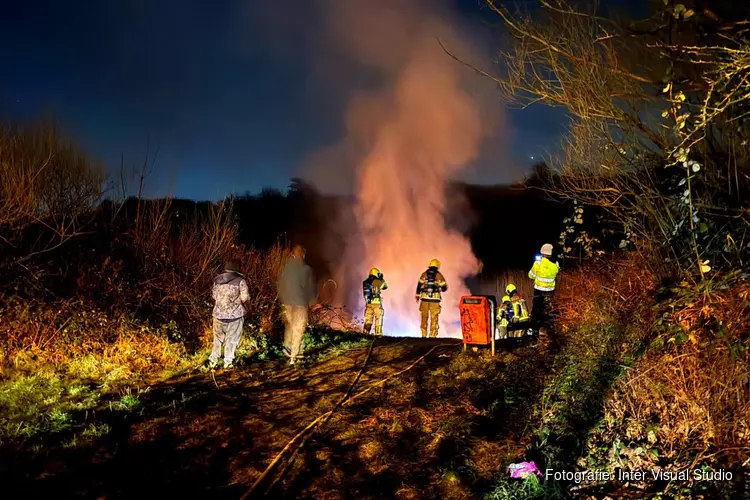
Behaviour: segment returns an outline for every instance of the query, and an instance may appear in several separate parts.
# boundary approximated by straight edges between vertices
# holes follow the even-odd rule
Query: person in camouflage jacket
[[[223,360],[224,368],[232,368],[236,349],[240,342],[243,329],[245,310],[244,303],[249,300],[248,285],[244,277],[239,271],[239,266],[237,262],[231,261],[226,264],[224,271],[215,277],[213,281],[212,296],[215,302],[213,310],[213,332],[214,338],[212,351],[209,357],[209,364],[212,368],[216,366],[223,350]]]

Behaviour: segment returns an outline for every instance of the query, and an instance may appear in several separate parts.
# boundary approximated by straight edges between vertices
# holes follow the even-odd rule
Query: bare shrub
[[[68,368],[73,376],[96,379],[102,377],[116,376],[124,378],[150,371],[177,367],[186,360],[184,348],[180,345],[170,342],[165,333],[121,316],[114,318],[106,312],[92,307],[79,300],[68,300],[50,304],[4,297],[0,311],[0,349],[3,354],[0,368],[35,371],[39,366],[45,365]]]
[[[625,377],[618,382],[613,395],[606,405],[607,411],[625,431],[625,437],[634,442],[657,444],[674,464],[688,466],[688,457],[694,464],[717,455],[736,457],[740,463],[750,458],[750,392],[747,388],[747,381],[750,376],[750,365],[747,360],[735,359],[724,349],[710,351],[687,343],[680,352],[647,356]]]
[[[748,122],[747,63],[750,44],[744,22],[723,22],[708,10],[697,14],[676,3],[654,4],[652,15],[645,19],[619,19],[607,13],[595,3],[585,4],[563,0],[541,1],[542,8],[532,15],[513,11],[493,0],[486,2],[501,17],[511,37],[507,49],[500,53],[504,73],[494,78],[508,98],[525,106],[536,102],[564,108],[572,115],[570,134],[563,144],[564,154],[554,164],[561,174],[547,180],[546,188],[557,195],[601,207],[622,227],[625,242],[638,244],[650,258],[645,262],[661,275],[685,273],[703,276],[712,269],[742,266],[750,250],[744,243],[750,222],[746,196],[750,193]]]
[[[613,260],[601,260],[589,262],[586,266],[561,273],[555,295],[558,329],[562,333],[568,332],[571,328],[582,325],[601,325],[620,320],[632,325],[636,323],[646,330],[652,319],[650,309],[654,302],[655,282],[653,276],[643,265],[644,259],[637,254],[629,254],[624,258]]]
[[[253,260],[259,257],[236,245],[237,227],[228,202],[209,205],[205,213],[197,211],[176,217],[170,199],[162,200],[138,201],[132,220],[128,218],[127,210],[118,210],[119,220],[112,221],[112,226],[119,229],[118,234],[105,233],[111,240],[93,259],[79,263],[78,293],[94,304],[109,309],[114,314],[133,314],[156,325],[168,324],[175,340],[196,340],[196,336],[210,319],[212,280],[229,256],[237,256],[244,266],[244,254]]]
[[[256,327],[262,332],[270,332],[275,329],[279,329],[281,325],[280,307],[277,298],[277,283],[290,252],[288,247],[277,244],[264,252],[253,249],[244,250],[239,257],[242,271],[247,279],[250,297],[248,305],[248,322]]]
[[[654,289],[652,278],[635,255],[630,253],[630,258],[597,267],[590,263],[583,268],[565,273],[561,279],[557,296],[559,330],[566,332],[574,329],[580,335],[582,324],[597,331],[613,322],[623,324],[649,347],[644,356],[617,379],[611,396],[606,400],[604,420],[609,428],[633,449],[638,447],[658,449],[674,468],[691,468],[705,460],[718,459],[743,461],[750,457],[750,395],[747,384],[750,379],[750,360],[746,347],[750,331],[750,287],[740,273],[719,279],[707,280],[696,286],[684,283],[671,289]],[[655,291],[660,295],[658,304]]]
[[[24,128],[9,126],[0,127],[0,235],[4,249],[4,261],[26,262],[34,256],[55,248],[82,231],[84,221],[81,217],[89,212],[99,200],[102,195],[106,172],[101,164],[92,163],[82,150],[61,138],[54,125],[43,124]],[[36,228],[34,235],[27,234],[31,228]]]

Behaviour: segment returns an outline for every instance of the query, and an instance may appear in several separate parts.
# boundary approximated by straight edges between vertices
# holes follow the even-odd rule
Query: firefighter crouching
[[[506,294],[510,299],[511,307],[513,314],[512,321],[508,329],[510,331],[520,331],[517,336],[522,336],[525,331],[528,335],[532,335],[532,330],[530,327],[530,317],[525,300],[518,291],[516,286],[512,283],[507,285],[505,290]]]
[[[547,330],[551,328],[551,301],[556,285],[556,278],[559,271],[559,265],[551,260],[552,252],[553,248],[551,244],[544,244],[541,249],[541,256],[537,257],[527,276],[534,281],[534,293],[532,311],[532,324],[538,329],[540,333],[545,334]]]
[[[429,325],[429,337],[433,338],[438,336],[439,322],[439,315],[441,311],[441,292],[447,291],[447,284],[443,276],[439,271],[440,263],[437,259],[432,259],[429,264],[428,268],[420,277],[417,285],[415,298],[419,305],[421,316],[421,331],[423,339],[428,337],[428,323]]]
[[[369,273],[367,279],[363,281],[363,293],[366,304],[365,311],[364,334],[370,334],[374,322],[375,328],[375,335],[378,336],[382,335],[382,330],[384,311],[382,305],[381,292],[387,289],[388,285],[384,279],[383,274],[376,268],[372,268]]]
[[[501,305],[498,307],[496,315],[496,321],[498,333],[500,339],[508,339],[508,328],[513,319],[513,311],[510,297],[506,294],[501,300]]]

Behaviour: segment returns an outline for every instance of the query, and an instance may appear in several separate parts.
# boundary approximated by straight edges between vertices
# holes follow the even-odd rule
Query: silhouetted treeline
[[[447,223],[469,237],[475,254],[484,262],[484,273],[491,274],[510,268],[527,267],[544,242],[556,243],[563,226],[562,220],[565,216],[565,207],[541,191],[517,186],[481,186],[456,183],[447,187],[448,208]],[[328,273],[327,262],[343,256],[345,241],[330,242],[339,235],[329,229],[340,220],[343,214],[351,213],[355,200],[348,198],[323,195],[310,185],[296,180],[286,194],[276,190],[265,190],[258,194],[240,196],[233,199],[233,208],[240,225],[240,242],[261,249],[267,248],[280,240],[291,243],[301,243],[307,247],[309,259],[318,272]],[[340,256],[330,255],[331,248],[339,250]]]

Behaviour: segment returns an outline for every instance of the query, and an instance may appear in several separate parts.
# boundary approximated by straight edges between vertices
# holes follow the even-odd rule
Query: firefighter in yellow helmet
[[[513,331],[526,330],[527,334],[531,335],[531,330],[529,327],[529,321],[530,317],[525,300],[518,291],[516,286],[511,283],[506,286],[505,292],[511,303],[513,315],[512,322],[509,329]]]
[[[534,293],[532,309],[532,324],[542,332],[551,327],[551,300],[554,293],[559,267],[558,263],[551,260],[553,248],[551,244],[544,244],[541,249],[541,255],[538,255],[527,276],[534,281]]]
[[[423,339],[428,336],[428,322],[429,324],[429,336],[433,338],[438,336],[439,325],[438,321],[441,310],[441,293],[447,291],[447,284],[444,277],[439,271],[440,263],[437,259],[432,259],[427,269],[420,277],[417,285],[415,298],[419,305],[421,316],[421,331]]]
[[[382,330],[384,311],[382,305],[381,292],[387,289],[388,285],[384,279],[383,274],[376,268],[370,269],[368,277],[363,282],[363,293],[366,305],[365,310],[365,314],[364,333],[369,335],[374,321],[375,326],[375,335],[378,336],[382,335]]]
[[[510,296],[506,295],[501,298],[501,304],[496,313],[496,323],[499,336],[500,339],[508,339],[508,328],[512,320],[513,313]]]

